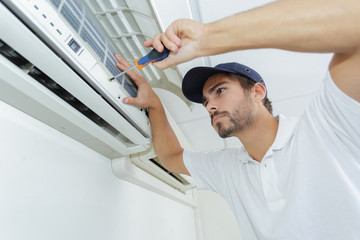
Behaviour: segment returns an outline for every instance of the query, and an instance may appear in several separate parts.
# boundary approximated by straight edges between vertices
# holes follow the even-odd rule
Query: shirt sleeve
[[[328,126],[328,131],[333,131],[341,142],[350,147],[360,148],[360,129],[359,125],[360,121],[360,103],[350,97],[340,90],[333,81],[329,72],[328,72],[322,87],[314,99],[311,106],[311,114],[316,115],[320,115],[320,120]]]
[[[187,169],[194,180],[195,184],[198,189],[202,189],[211,190],[217,192],[221,189],[224,182],[223,165],[221,164],[223,156],[223,151],[215,152],[197,152],[189,151],[185,150],[183,154],[184,163]]]

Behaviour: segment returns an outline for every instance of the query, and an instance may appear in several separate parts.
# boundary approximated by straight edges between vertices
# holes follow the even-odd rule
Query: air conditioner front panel
[[[93,49],[88,46],[76,32],[72,30],[59,14],[53,9],[52,5],[44,1],[37,1],[29,0],[24,3],[23,1],[17,1],[5,2],[15,11],[16,11],[26,24],[52,49],[72,68],[93,88],[108,102],[146,138],[150,138],[151,132],[148,119],[143,109],[123,104],[122,100],[124,97],[136,94],[132,89],[128,87],[130,81],[125,77],[121,77],[121,86],[118,81],[115,84],[108,81],[109,77],[116,73],[120,73],[115,66],[115,59],[112,55],[115,51],[108,45],[104,51],[104,58],[100,60]],[[79,89],[74,87],[74,82],[62,78],[58,80],[62,87],[73,93],[74,89]],[[82,93],[75,93],[80,97]],[[132,90],[132,92],[127,91],[126,88]],[[85,24],[90,30],[89,24]],[[104,65],[111,66],[107,68]],[[111,73],[108,69],[111,69]]]
[[[72,93],[95,112],[116,128],[120,130],[123,135],[130,139],[129,145],[123,148],[113,144],[108,144],[112,147],[119,147],[118,151],[124,155],[146,149],[150,141],[140,133],[125,119],[100,95],[95,92],[94,89],[87,84],[66,64],[32,32],[9,11],[6,7],[1,4],[0,7],[1,12],[0,31],[0,39],[7,43],[33,64],[38,67],[57,82],[66,81],[70,82],[72,87]],[[3,80],[10,81],[17,81],[12,77]],[[141,146],[137,150],[136,146]],[[41,103],[46,105],[46,102]]]

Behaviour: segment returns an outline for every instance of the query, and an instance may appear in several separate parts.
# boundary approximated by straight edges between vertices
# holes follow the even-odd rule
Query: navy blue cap
[[[203,95],[202,90],[203,92],[203,87],[208,78],[218,73],[231,73],[240,75],[254,81],[257,83],[261,83],[266,89],[266,86],[261,76],[254,70],[244,65],[234,62],[219,64],[214,67],[195,67],[188,71],[184,77],[182,84],[182,91],[186,98],[193,102],[202,103]]]

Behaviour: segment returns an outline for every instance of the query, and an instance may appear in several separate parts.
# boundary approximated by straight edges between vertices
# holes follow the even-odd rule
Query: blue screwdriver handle
[[[147,55],[141,58],[135,60],[135,64],[137,65],[138,69],[141,69],[148,64],[153,62],[158,61],[165,59],[169,55],[170,51],[166,48],[164,46],[164,50],[162,52],[158,52],[156,49],[152,49]]]

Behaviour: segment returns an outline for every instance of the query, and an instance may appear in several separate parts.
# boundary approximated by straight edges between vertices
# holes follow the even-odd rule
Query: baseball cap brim
[[[218,73],[222,73],[226,72],[229,73],[235,73],[235,72],[218,69],[211,67],[195,67],[188,71],[184,77],[182,85],[183,94],[184,94],[186,98],[193,102],[200,103],[202,103],[203,99],[203,95],[202,93],[205,82],[212,76]]]
[[[260,83],[266,88],[265,84],[262,78],[256,71],[249,67],[236,62],[231,62],[229,63],[225,63],[219,64],[214,67],[195,67],[188,71],[184,77],[182,85],[182,89],[183,93],[190,101],[198,103],[202,103],[203,99],[203,93],[202,93],[205,82],[212,76],[218,73],[231,73],[243,76],[257,83]]]

